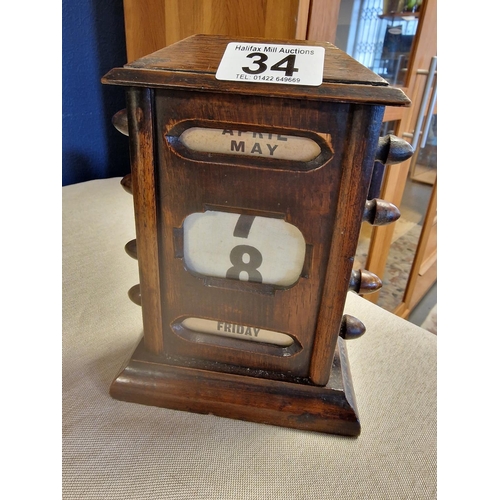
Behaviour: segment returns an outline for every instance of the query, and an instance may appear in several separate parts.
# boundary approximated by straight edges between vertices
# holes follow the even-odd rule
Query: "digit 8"
[[[233,265],[226,273],[226,278],[235,279],[240,280],[240,275],[242,271],[246,272],[248,275],[248,280],[254,282],[262,283],[262,275],[257,269],[261,266],[263,259],[262,254],[254,247],[247,245],[238,245],[231,250],[230,256],[230,260]],[[247,264],[243,260],[243,255],[249,255],[249,261]]]

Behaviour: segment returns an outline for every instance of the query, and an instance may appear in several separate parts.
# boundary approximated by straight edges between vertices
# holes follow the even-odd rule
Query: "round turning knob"
[[[386,225],[397,221],[401,216],[399,209],[393,204],[384,200],[375,198],[366,202],[363,217],[363,221],[368,222],[373,225],[378,226]]]
[[[365,294],[374,293],[382,287],[382,282],[380,278],[376,275],[366,270],[361,270],[355,271],[354,269],[351,274],[351,278],[349,284],[349,290],[353,291],[359,294]]]
[[[346,340],[356,339],[360,337],[365,333],[366,329],[363,323],[358,319],[352,316],[348,315],[343,315],[339,336]]]
[[[390,134],[379,139],[375,160],[385,165],[400,163],[408,159],[413,155],[414,151],[411,145],[406,141],[394,135]]]
[[[112,123],[117,130],[124,135],[127,136],[129,135],[128,129],[128,125],[127,110],[123,109],[119,111],[112,117]]]
[[[129,193],[129,194],[133,194],[132,185],[132,178],[131,174],[127,174],[122,178],[120,182],[125,191]]]
[[[131,301],[140,306],[141,306],[141,298],[140,285],[138,284],[130,288],[128,292],[128,295]]]
[[[137,243],[136,239],[129,241],[125,246],[125,250],[128,255],[133,258],[137,260]]]

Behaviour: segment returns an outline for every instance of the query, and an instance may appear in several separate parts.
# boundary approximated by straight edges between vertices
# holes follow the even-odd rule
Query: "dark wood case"
[[[102,82],[127,87],[127,109],[140,283],[140,300],[143,312],[144,338],[129,364],[113,383],[111,394],[119,399],[300,428],[357,435],[359,426],[343,340],[338,337],[346,323],[343,313],[346,295],[352,285],[352,267],[361,223],[363,219],[375,160],[380,152],[379,133],[385,106],[405,106],[410,103],[404,94],[330,44],[292,41],[296,44],[325,46],[326,52],[323,84],[319,87],[220,81],[214,75],[230,38],[196,35],[107,74]],[[298,228],[306,241],[306,255],[301,275],[295,284],[285,287],[198,275],[185,268],[183,226],[187,216],[209,210],[282,219]],[[311,138],[322,150],[314,160],[304,162],[190,151],[178,139],[190,127],[239,130]],[[180,325],[186,316],[219,320],[282,332],[293,338],[293,344],[285,347],[194,332]],[[293,43],[269,39],[266,43]]]

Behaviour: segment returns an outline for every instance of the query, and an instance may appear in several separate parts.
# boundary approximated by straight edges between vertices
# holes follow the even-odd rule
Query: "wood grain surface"
[[[282,97],[326,101],[354,102],[377,105],[392,106],[410,106],[410,101],[400,89],[389,86],[385,80],[372,72],[333,45],[325,42],[294,41],[293,43],[311,47],[317,45],[325,47],[325,58],[323,82],[319,87],[299,85],[283,85],[268,83],[247,83],[216,80],[215,74],[227,44],[234,41],[245,43],[271,43],[268,39],[242,37],[236,40],[232,37],[222,36],[195,35],[131,63],[122,68],[116,68],[107,73],[102,79],[103,83],[126,86],[139,86],[151,88],[177,88],[251,95],[266,95],[270,97]],[[291,44],[290,40],[272,40],[272,43],[279,43]]]

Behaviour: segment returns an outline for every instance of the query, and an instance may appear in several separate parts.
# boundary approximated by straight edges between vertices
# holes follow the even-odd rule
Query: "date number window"
[[[280,219],[266,217],[245,215],[216,211],[190,214],[183,223],[184,249],[184,260],[186,268],[191,272],[205,276],[267,284],[286,287],[292,285],[298,281],[303,269],[306,251],[306,243],[302,234],[297,227]]]

